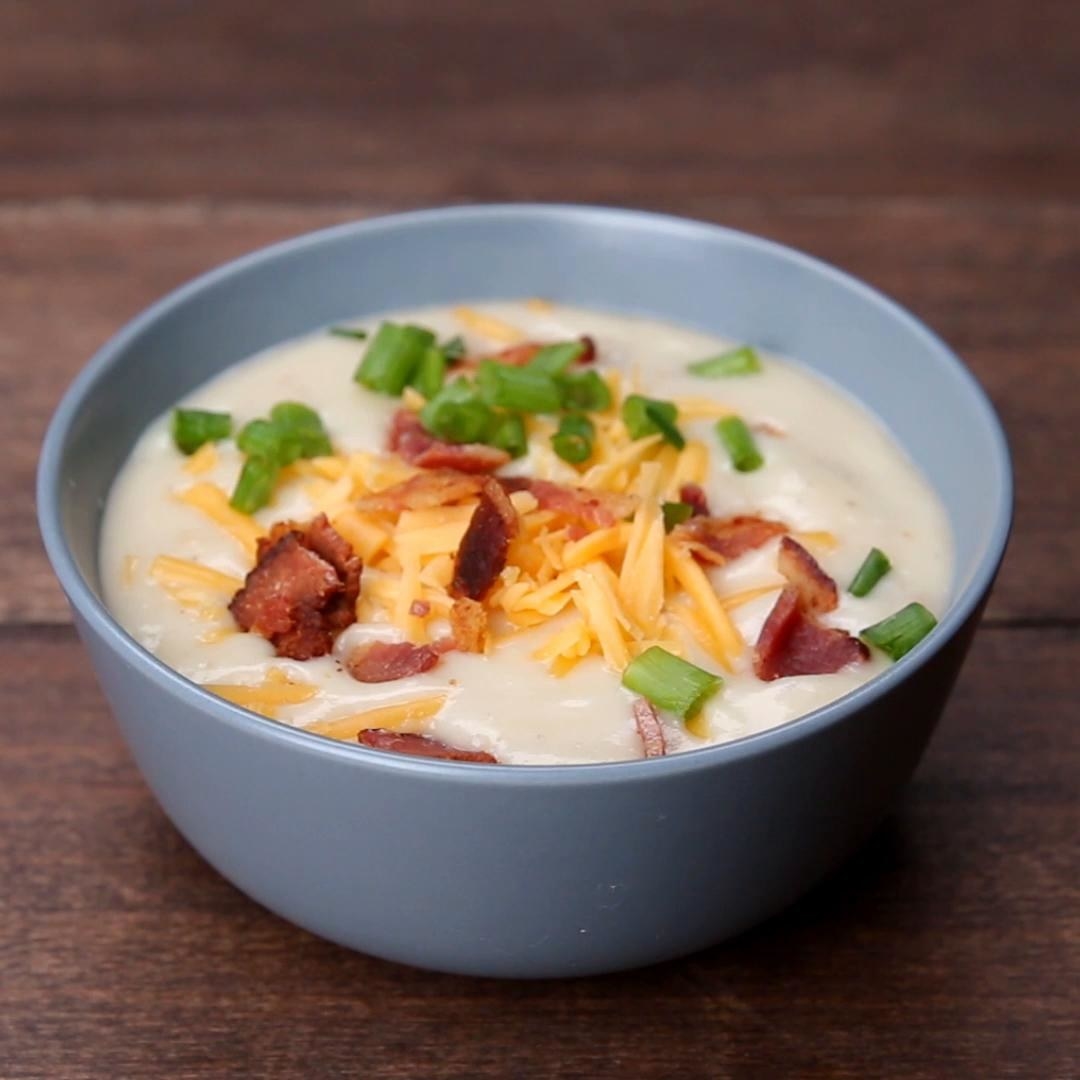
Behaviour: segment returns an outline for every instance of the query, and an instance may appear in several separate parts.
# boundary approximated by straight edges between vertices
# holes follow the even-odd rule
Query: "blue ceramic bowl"
[[[100,351],[67,392],[49,429],[40,461],[38,503],[45,543],[100,682],[142,773],[173,823],[211,864],[256,901],[314,933],[368,953],[433,969],[496,976],[560,976],[606,972],[672,958],[718,942],[781,910],[847,856],[878,822],[916,766],[949,694],[1003,553],[1011,517],[1011,469],[1002,430],[982,390],[946,346],[894,303],[837,270],[779,245],[711,225],[628,210],[526,205],[443,209],[377,219],[304,236],[240,259],[179,289],[134,320]],[[655,317],[710,330],[792,355],[844,386],[882,418],[935,486],[948,510],[957,555],[951,600],[937,631],[886,673],[819,712],[733,743],[652,761],[563,767],[473,766],[395,756],[330,741],[256,716],[203,691],[158,662],[119,627],[102,604],[97,563],[101,509],[112,479],[144,426],[197,384],[255,351],[342,318],[393,308],[530,295]]]

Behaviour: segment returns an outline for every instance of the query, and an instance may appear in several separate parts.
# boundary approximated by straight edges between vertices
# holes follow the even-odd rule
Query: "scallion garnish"
[[[686,446],[685,439],[675,424],[668,416],[668,412],[660,406],[665,403],[650,402],[645,407],[645,413],[651,423],[659,430],[665,441],[671,444],[678,450],[682,450]]]
[[[870,551],[861,565],[848,588],[849,593],[857,597],[865,597],[888,572],[891,568],[891,564],[887,556],[879,549],[874,547]]]
[[[557,411],[561,404],[562,396],[552,376],[541,370],[535,370],[530,367],[512,367],[488,360],[481,363],[477,378],[477,387],[480,397],[487,405],[500,407],[523,413],[544,413]]]
[[[292,448],[286,447],[282,432],[272,421],[265,419],[257,419],[251,421],[242,428],[237,437],[236,442],[238,448],[249,457],[261,457],[280,466],[289,464],[299,456],[299,443],[294,443]]]
[[[541,348],[534,355],[527,365],[531,369],[544,372],[550,375],[558,375],[563,373],[586,352],[586,343],[579,340],[548,345]]]
[[[360,329],[355,329],[347,327],[336,326],[330,328],[329,332],[332,336],[361,341],[368,339],[368,331]]]
[[[691,718],[699,711],[705,700],[717,691],[724,683],[721,677],[706,671],[670,653],[658,646],[651,646],[631,662],[623,672],[622,685],[644,697],[657,707],[675,714],[685,720]]]
[[[174,410],[172,421],[172,433],[175,444],[185,455],[191,455],[207,442],[215,442],[226,438],[232,433],[232,420],[230,414],[210,411],[178,408]]]
[[[663,516],[665,532],[670,532],[678,525],[688,520],[693,514],[694,509],[691,504],[684,502],[663,502],[661,507]]]
[[[734,468],[742,473],[757,470],[764,462],[751,433],[743,420],[737,416],[728,416],[718,421],[716,428],[720,438],[728,452]]]
[[[430,346],[426,350],[410,380],[412,386],[427,399],[431,400],[443,386],[448,366],[448,362],[446,354],[442,348],[437,346]]]
[[[581,372],[567,372],[555,378],[561,394],[563,407],[575,411],[599,412],[607,410],[611,404],[611,392],[606,382],[594,369]]]
[[[276,461],[259,456],[251,456],[246,460],[230,500],[230,505],[242,513],[251,514],[269,503],[279,472],[279,467]]]
[[[296,444],[298,451],[292,458],[300,457],[309,458],[330,455],[332,451],[331,442],[320,417],[316,411],[301,403],[285,401],[272,406],[270,417],[271,422],[282,434],[284,442]],[[289,454],[293,452],[290,446]]]
[[[489,444],[505,451],[515,458],[523,456],[527,451],[527,436],[524,422],[521,416],[512,413],[503,415],[497,419],[496,424],[488,439]]]
[[[590,419],[581,414],[570,414],[563,417],[556,433],[551,438],[552,448],[560,458],[572,464],[581,464],[591,456],[595,434],[595,427]]]
[[[478,397],[476,387],[465,378],[459,378],[445,385],[421,410],[420,417],[423,426],[436,437],[455,443],[485,442],[494,426],[496,418],[493,410]]]
[[[893,661],[897,661],[928,635],[937,624],[935,616],[919,602],[913,602],[883,620],[860,631],[860,638],[887,654]]]
[[[459,335],[455,336],[440,344],[439,347],[448,362],[453,363],[457,363],[465,358],[467,351],[467,347],[463,337]]]
[[[708,378],[738,376],[761,372],[760,357],[752,346],[743,346],[718,355],[690,364],[687,370],[693,374]]]
[[[674,430],[678,438],[682,438],[675,427],[678,411],[674,403],[655,400],[633,393],[624,400],[622,408],[622,419],[632,440],[655,434],[663,434],[666,440],[670,435],[658,425],[663,422],[669,428]]]
[[[354,375],[355,380],[370,389],[393,396],[400,396],[405,386],[409,384],[427,349],[435,343],[435,336],[431,331],[412,325],[383,322],[368,347]]]

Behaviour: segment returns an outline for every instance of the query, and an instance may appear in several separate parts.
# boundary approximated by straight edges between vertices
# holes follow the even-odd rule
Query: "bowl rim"
[[[882,292],[829,263],[785,244],[714,223],[653,211],[582,204],[513,202],[419,209],[346,222],[269,244],[204,272],[149,305],[112,335],[80,370],[63,395],[49,423],[39,458],[36,489],[39,526],[49,560],[73,610],[121,659],[141,671],[162,692],[173,695],[245,735],[287,746],[305,754],[360,768],[376,768],[445,782],[497,786],[569,786],[671,779],[776,751],[821,732],[873,704],[928,663],[963,627],[988,592],[1004,554],[1013,518],[1013,473],[1006,435],[987,393],[954,352],[919,319]],[[84,578],[69,547],[61,519],[62,479],[60,467],[70,427],[98,382],[151,324],[189,299],[254,266],[344,238],[359,238],[389,231],[423,229],[433,224],[487,222],[502,219],[525,222],[643,227],[687,238],[718,237],[736,246],[777,256],[825,277],[900,322],[925,344],[971,399],[990,437],[994,455],[987,464],[999,474],[993,525],[984,550],[967,583],[940,618],[938,629],[899,661],[840,698],[783,724],[722,743],[655,759],[575,764],[489,764],[479,768],[466,763],[397,755],[334,740],[259,715],[217,697],[163,663],[123,629]]]

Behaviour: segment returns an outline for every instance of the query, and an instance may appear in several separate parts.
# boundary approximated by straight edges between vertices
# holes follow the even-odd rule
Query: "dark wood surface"
[[[16,1],[0,5],[0,393],[8,403],[0,607],[0,1078],[261,1076],[478,1077],[1072,1077],[1080,1073],[1080,693],[1080,468],[1080,6],[1068,3],[743,4],[649,1],[436,4],[421,0],[328,4]],[[575,982],[513,984],[430,975],[351,954],[296,930],[255,906],[209,870],[176,834],[147,793],[108,716],[37,541],[31,480],[42,428],[63,387],[97,345],[152,298],[215,263],[295,232],[396,208],[454,201],[532,198],[641,205],[716,220],[806,248],[886,289],[927,321],[964,355],[1002,412],[1015,453],[1019,496],[1013,542],[988,614],[944,721],[903,801],[857,857],[782,917],[724,947],[642,972]]]

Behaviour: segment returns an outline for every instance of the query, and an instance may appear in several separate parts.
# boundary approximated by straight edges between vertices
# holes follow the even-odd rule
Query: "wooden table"
[[[395,1076],[456,1077],[1068,1077],[1080,1072],[1080,865],[1078,861],[1080,530],[1077,457],[1080,420],[1080,5],[1016,0],[854,6],[544,0],[535,4],[399,0],[331,4],[13,1],[0,6],[0,383],[8,435],[0,609],[0,1077]],[[392,208],[502,198],[637,204],[715,220],[809,249],[890,292],[946,336],[989,389],[1009,429],[1018,473],[1017,522],[1009,557],[951,707],[905,798],[860,855],[785,915],[728,945],[645,972],[574,982],[517,984],[430,975],[348,953],[290,927],[248,901],[201,862],[156,808],[111,723],[37,541],[31,479],[43,426],[63,387],[100,342],[155,296],[218,262],[283,236]]]

